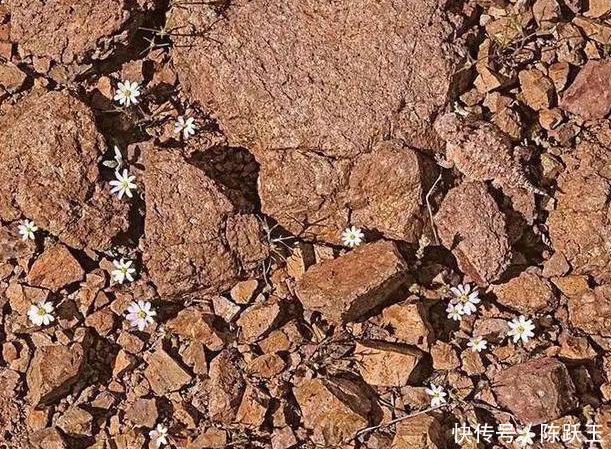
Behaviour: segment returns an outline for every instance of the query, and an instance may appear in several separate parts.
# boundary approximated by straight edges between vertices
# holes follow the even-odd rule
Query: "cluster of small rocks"
[[[366,0],[357,3],[304,0],[236,0],[225,2],[88,0],[55,2],[0,1],[0,423],[0,449],[289,448],[312,447],[423,449],[541,447],[573,449],[585,443],[595,425],[601,449],[611,446],[611,4],[606,0]],[[455,427],[485,425],[512,425],[519,439],[458,442]],[[573,428],[576,441],[535,442],[549,425]]]

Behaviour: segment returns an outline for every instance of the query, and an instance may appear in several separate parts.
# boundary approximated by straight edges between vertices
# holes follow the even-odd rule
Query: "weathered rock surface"
[[[358,361],[357,365],[362,377],[368,384],[376,386],[395,386],[399,387],[407,385],[411,379],[412,373],[418,364],[422,356],[422,352],[408,345],[391,343],[380,341],[368,341],[356,343],[355,356]]]
[[[561,417],[577,405],[574,385],[564,364],[554,358],[546,357],[512,366],[498,373],[493,379],[493,391],[499,403],[508,409],[523,423],[529,423],[535,425]]]
[[[385,308],[382,312],[381,323],[385,326],[389,326],[392,330],[393,336],[402,342],[420,347],[422,349],[426,350],[434,337],[434,333],[432,327],[427,319],[428,314],[426,308],[421,301],[410,303],[406,302],[394,304]]]
[[[241,403],[246,385],[239,364],[239,357],[237,353],[229,349],[225,349],[211,361],[209,371],[209,376],[211,380],[209,395],[208,408],[210,419],[216,422],[229,423],[234,421]]]
[[[46,346],[37,349],[32,360],[26,376],[29,391],[28,395],[30,402],[34,405],[50,403],[66,394],[70,388],[78,379],[86,362],[85,350],[80,343],[76,343],[71,346],[56,345]]]
[[[67,93],[35,91],[20,102],[5,115],[0,118],[0,146],[2,153],[0,160],[0,172],[5,173],[6,179],[0,185],[0,219],[7,221],[17,220],[23,215],[34,221],[39,228],[53,234],[66,244],[76,248],[107,249],[115,236],[127,228],[128,204],[113,197],[100,181],[98,159],[105,149],[102,137],[97,131],[91,110]]]
[[[56,291],[67,285],[77,282],[83,279],[85,274],[84,270],[76,259],[64,245],[57,244],[45,250],[32,266],[28,275],[28,283],[34,286],[46,288]]]
[[[362,390],[357,384],[345,379],[335,379],[331,382],[318,379],[309,379],[294,388],[293,392],[301,410],[303,419],[303,425],[313,432],[312,440],[319,444],[331,446],[336,445],[344,440],[353,437],[356,432],[368,425],[368,417],[371,413],[372,407],[367,397],[363,396]]]
[[[382,241],[364,245],[336,259],[316,264],[309,268],[297,284],[296,293],[306,309],[320,312],[330,322],[337,323],[356,320],[381,303],[405,280],[406,264],[393,242]]]
[[[505,215],[500,211],[494,199],[488,192],[485,184],[473,182],[464,182],[451,190],[444,199],[435,217],[439,235],[445,247],[452,250],[462,271],[466,273],[478,284],[488,284],[498,279],[508,266],[511,258],[511,250],[507,236]]]
[[[424,414],[409,418],[401,421],[397,424],[395,436],[392,443],[392,449],[439,449],[446,447],[444,434],[440,422],[433,416],[428,414]]]
[[[186,384],[191,381],[191,376],[168,354],[160,346],[147,360],[148,365],[144,371],[144,374],[152,389],[157,395],[162,396],[172,392],[177,391]]]
[[[611,337],[611,284],[606,284],[597,287],[591,290],[589,289],[582,293],[572,295],[568,297],[569,312],[569,318],[572,325],[589,334]]]
[[[579,115],[587,120],[594,120],[603,118],[611,112],[611,58],[598,61],[589,61],[581,70],[573,82],[565,91],[560,104],[560,107],[569,112]]]
[[[172,9],[169,26],[206,30],[205,36],[184,34],[177,36],[174,61],[182,83],[192,95],[219,118],[224,131],[233,145],[266,149],[302,148],[320,151],[327,155],[350,157],[363,151],[371,142],[390,132],[415,147],[434,147],[439,145],[430,126],[431,119],[446,100],[453,68],[444,55],[445,32],[433,1],[367,1],[351,4],[322,3],[314,1],[239,1],[231,3],[220,19],[211,5],[178,5]]]
[[[601,144],[584,140],[563,161],[566,165],[566,170],[558,177],[557,207],[550,214],[548,221],[550,239],[554,248],[565,256],[575,273],[590,275],[602,282],[611,281],[611,223],[608,218],[610,212],[608,196],[611,185],[611,149],[603,145],[604,141],[611,142],[611,130],[608,126],[598,132]]]
[[[513,278],[505,284],[495,285],[493,289],[499,303],[519,311],[525,314],[534,314],[543,310],[553,305],[554,293],[549,282],[534,273],[524,272],[517,277]]]
[[[176,317],[168,321],[166,326],[169,331],[188,340],[193,340],[201,343],[214,352],[222,349],[224,344],[223,335],[215,324],[215,315],[205,312],[201,307],[193,306],[181,310]]]

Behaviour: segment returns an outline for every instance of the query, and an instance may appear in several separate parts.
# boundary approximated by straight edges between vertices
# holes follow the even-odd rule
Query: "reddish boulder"
[[[32,266],[28,275],[28,283],[34,286],[46,288],[56,291],[67,285],[80,281],[84,278],[84,270],[76,259],[64,245],[57,244],[45,250]]]
[[[528,315],[531,315],[544,310],[552,305],[554,300],[554,293],[549,282],[535,273],[529,272],[523,272],[517,277],[513,278],[505,284],[495,285],[492,290],[496,296],[499,303]]]
[[[311,266],[297,283],[296,293],[306,309],[318,311],[330,322],[337,323],[356,320],[378,305],[382,304],[405,280],[407,265],[394,243],[381,241],[376,243],[366,244],[336,259],[322,262]]]
[[[522,423],[535,425],[551,421],[564,415],[577,405],[575,394],[575,388],[566,366],[555,358],[545,357],[512,366],[498,373],[493,380],[493,391],[500,405],[510,410]]]
[[[208,374],[211,380],[209,392],[208,409],[210,419],[215,422],[230,423],[234,421],[239,410],[246,385],[239,364],[240,361],[238,353],[232,350],[226,349],[219,353],[211,362]]]
[[[188,340],[200,342],[212,351],[218,351],[222,349],[224,345],[223,334],[215,324],[215,315],[205,312],[202,308],[195,306],[191,306],[180,311],[176,317],[168,321],[166,325],[167,330]]]
[[[7,221],[17,220],[23,215],[34,221],[39,228],[57,236],[63,243],[76,248],[88,248],[101,251],[107,249],[116,235],[128,228],[128,203],[111,196],[107,185],[102,184],[98,167],[98,160],[105,150],[102,136],[98,133],[93,115],[88,107],[67,93],[34,91],[0,118],[0,147],[3,151],[0,161],[0,172],[6,176],[0,187],[0,219]]]
[[[498,279],[508,266],[511,258],[511,251],[507,234],[505,216],[499,209],[494,199],[488,192],[485,184],[478,182],[464,182],[451,190],[444,199],[435,217],[439,235],[445,247],[451,249],[457,260],[459,267],[476,282],[482,286]]]
[[[566,90],[560,103],[560,107],[569,112],[579,115],[587,120],[593,120],[600,119],[608,115],[611,111],[611,58],[598,61],[593,60],[587,62],[581,70],[573,82]]]
[[[411,381],[412,373],[418,364],[423,354],[420,350],[414,348],[403,344],[390,343],[382,341],[368,341],[366,342],[356,343],[355,356],[358,362],[357,365],[362,377],[368,384],[376,386],[395,386],[399,387],[407,385]]]
[[[162,396],[172,392],[180,390],[186,384],[191,381],[191,377],[186,370],[181,367],[169,354],[160,347],[146,360],[147,364],[144,374],[155,394]]]

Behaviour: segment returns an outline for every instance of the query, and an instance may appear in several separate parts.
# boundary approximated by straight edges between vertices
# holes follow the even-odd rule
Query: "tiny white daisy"
[[[54,321],[55,319],[52,313],[54,309],[53,305],[49,302],[42,301],[41,303],[31,305],[28,311],[28,316],[31,322],[37,326],[47,325]]]
[[[137,189],[137,185],[133,181],[135,180],[135,176],[129,174],[128,170],[124,169],[122,175],[118,170],[115,173],[116,180],[110,181],[110,185],[113,186],[110,193],[117,193],[118,198],[121,199],[125,193],[129,198],[133,197],[131,190]]]
[[[516,431],[516,435],[515,442],[519,447],[523,447],[530,446],[534,444],[533,438],[535,437],[535,433],[531,431],[531,425],[521,428]]]
[[[516,343],[520,340],[524,343],[527,343],[530,338],[534,337],[533,329],[534,331],[535,327],[531,319],[527,319],[522,315],[518,318],[514,318],[508,325],[510,329],[508,333],[508,337],[513,337],[513,342]]]
[[[353,226],[352,227],[346,228],[341,235],[344,246],[355,247],[359,245],[363,242],[364,235],[360,228]]]
[[[470,315],[477,310],[476,304],[481,302],[480,298],[478,297],[479,293],[477,288],[472,289],[470,284],[461,284],[456,287],[452,287],[451,290],[454,296],[451,301],[452,304],[461,304],[464,315]]]
[[[189,117],[185,119],[185,117],[179,116],[175,125],[175,133],[183,133],[183,137],[187,140],[190,136],[194,135],[197,129],[197,126],[193,117]]]
[[[119,102],[120,104],[128,107],[132,104],[136,104],[140,101],[136,98],[140,96],[140,88],[137,82],[124,81],[118,83],[118,88],[115,95],[114,100]]]
[[[18,227],[18,231],[21,236],[22,240],[25,241],[29,239],[34,240],[35,237],[34,234],[39,228],[31,221],[26,219],[22,221]]]
[[[118,147],[115,144],[114,149],[114,156],[113,160],[111,160],[103,161],[102,164],[107,167],[117,170],[121,168],[123,164],[123,160],[122,155]]]
[[[127,280],[131,282],[135,279],[131,276],[137,271],[132,267],[133,261],[123,259],[113,261],[113,265],[115,266],[115,269],[111,271],[112,281],[122,284]]]
[[[446,399],[445,398],[446,394],[442,386],[436,386],[431,383],[430,388],[426,388],[425,391],[427,395],[431,396],[431,407],[436,407],[446,403]]]
[[[448,304],[446,311],[448,313],[447,317],[451,319],[459,322],[464,314],[464,312],[461,304]]]
[[[152,324],[155,321],[153,317],[157,315],[156,311],[151,309],[152,306],[150,302],[139,300],[139,301],[131,303],[127,310],[128,312],[126,318],[130,323],[132,327],[137,327],[141,332],[145,329],[148,324]]]
[[[487,349],[487,346],[488,342],[484,339],[481,337],[474,337],[470,339],[470,340],[467,344],[468,348],[469,346],[473,352],[480,352]]]
[[[157,448],[161,447],[163,445],[168,443],[168,428],[162,424],[158,424],[155,429],[154,429],[149,432],[149,436],[154,444]]]

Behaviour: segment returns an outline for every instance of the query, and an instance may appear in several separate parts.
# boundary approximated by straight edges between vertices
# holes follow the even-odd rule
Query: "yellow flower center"
[[[138,312],[138,317],[142,319],[145,319],[147,316],[146,312],[142,310]]]

